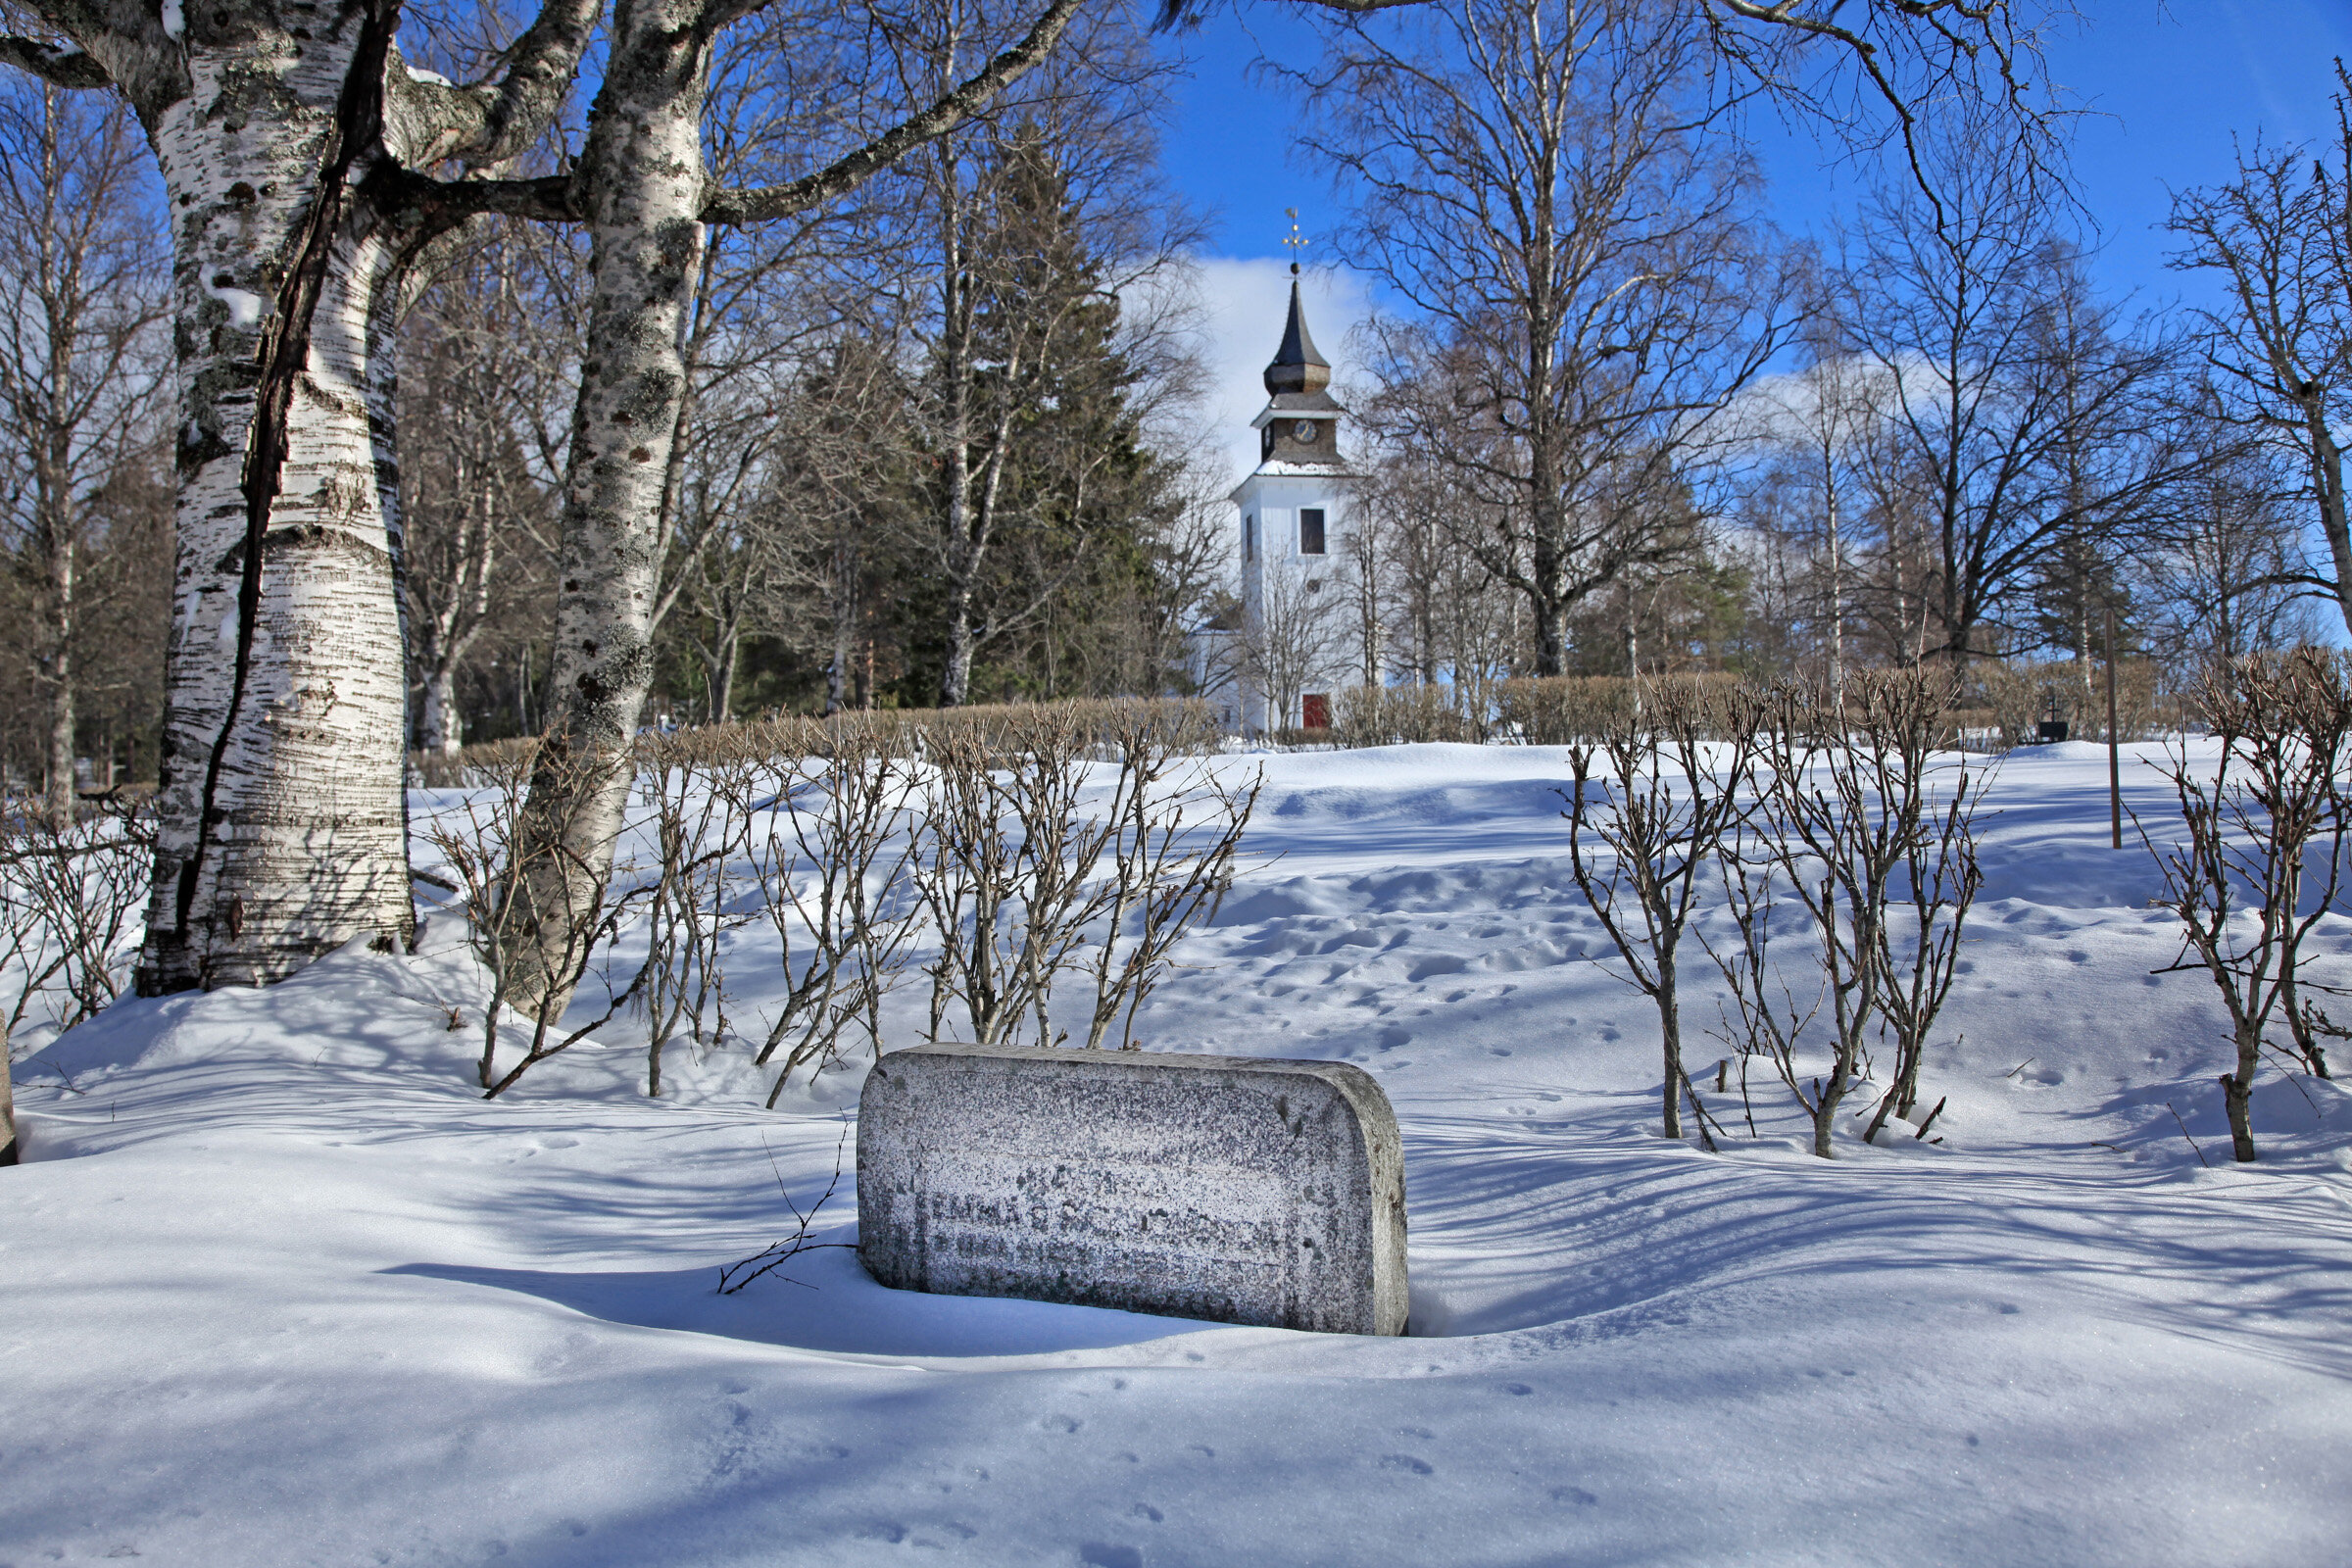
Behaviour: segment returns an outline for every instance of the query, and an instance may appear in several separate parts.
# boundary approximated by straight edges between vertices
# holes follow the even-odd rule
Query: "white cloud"
[[[1266,404],[1261,372],[1279,348],[1287,314],[1291,279],[1287,262],[1270,258],[1200,258],[1195,276],[1204,318],[1204,352],[1207,385],[1202,411],[1205,454],[1222,464],[1224,488],[1237,483],[1257,465],[1258,438],[1249,422]],[[1299,278],[1308,327],[1319,351],[1343,378],[1350,368],[1344,363],[1350,332],[1372,313],[1368,289],[1360,277],[1329,269],[1309,268]]]

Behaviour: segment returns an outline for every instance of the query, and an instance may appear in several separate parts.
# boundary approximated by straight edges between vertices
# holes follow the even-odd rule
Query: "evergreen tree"
[[[993,146],[975,179],[960,267],[949,292],[969,315],[942,335],[921,390],[930,428],[966,447],[938,452],[928,504],[945,569],[908,608],[938,612],[907,644],[902,698],[955,702],[1118,691],[1159,681],[1118,655],[1161,596],[1152,544],[1177,516],[1172,467],[1150,451],[1131,396],[1140,376],[1120,348],[1120,302],[1105,281],[1108,270],[1052,137],[1038,121],[1023,119]]]

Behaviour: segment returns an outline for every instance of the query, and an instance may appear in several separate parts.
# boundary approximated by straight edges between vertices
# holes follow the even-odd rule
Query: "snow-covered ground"
[[[2047,747],[2005,761],[1962,987],[1926,1073],[1944,1144],[1843,1138],[1838,1162],[1813,1160],[1769,1090],[1757,1093],[1762,1137],[1711,1155],[1658,1139],[1655,1014],[1610,967],[1563,866],[1556,752],[1422,747],[1271,758],[1252,850],[1267,852],[1149,1009],[1149,1046],[1357,1060],[1387,1087],[1406,1140],[1415,1334],[1386,1341],[1214,1326],[1075,1307],[888,1293],[837,1250],[722,1298],[714,1271],[785,1230],[778,1179],[804,1203],[824,1189],[859,1074],[841,1071],[771,1114],[737,1066],[672,1051],[673,1102],[636,1096],[642,1054],[624,1040],[541,1066],[504,1101],[481,1102],[446,1007],[474,994],[444,919],[418,958],[341,954],[275,990],[122,1004],[17,1067],[31,1164],[0,1175],[0,1566],[135,1556],[172,1565],[887,1563],[1146,1565],[1462,1564],[2340,1564],[2352,1560],[2352,1106],[2333,1085],[2270,1077],[2255,1103],[2264,1163],[2230,1168],[2215,1075],[2227,1063],[2218,1008],[2201,974],[2157,974],[2178,953],[2145,852],[2107,848],[2103,751]],[[2152,775],[2128,757],[2127,788],[2153,824],[2165,804]],[[848,1175],[821,1239],[855,1238]],[[2328,965],[2352,953],[2352,920],[2321,933]]]

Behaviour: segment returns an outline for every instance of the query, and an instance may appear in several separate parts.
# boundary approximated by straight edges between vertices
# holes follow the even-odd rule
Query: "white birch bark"
[[[427,668],[422,685],[417,732],[418,749],[428,754],[452,757],[463,749],[462,726],[456,710],[454,665]]]
[[[356,935],[406,941],[414,929],[407,876],[401,745],[404,725],[389,345],[375,320],[395,258],[348,189],[374,149],[341,144],[370,134],[352,75],[378,21],[357,10],[261,70],[244,54],[190,50],[190,93],[165,107],[152,125],[174,223],[174,324],[180,352],[175,612],[169,644],[156,884],[138,980],[143,993],[274,981]],[[261,397],[275,356],[299,360],[284,397],[282,449]],[[344,174],[321,191],[320,170],[334,162]]]

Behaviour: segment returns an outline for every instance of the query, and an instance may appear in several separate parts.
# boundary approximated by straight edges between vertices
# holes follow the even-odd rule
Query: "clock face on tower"
[[[1315,421],[1302,419],[1294,422],[1293,429],[1294,439],[1302,444],[1310,444],[1315,440],[1317,427]]]

